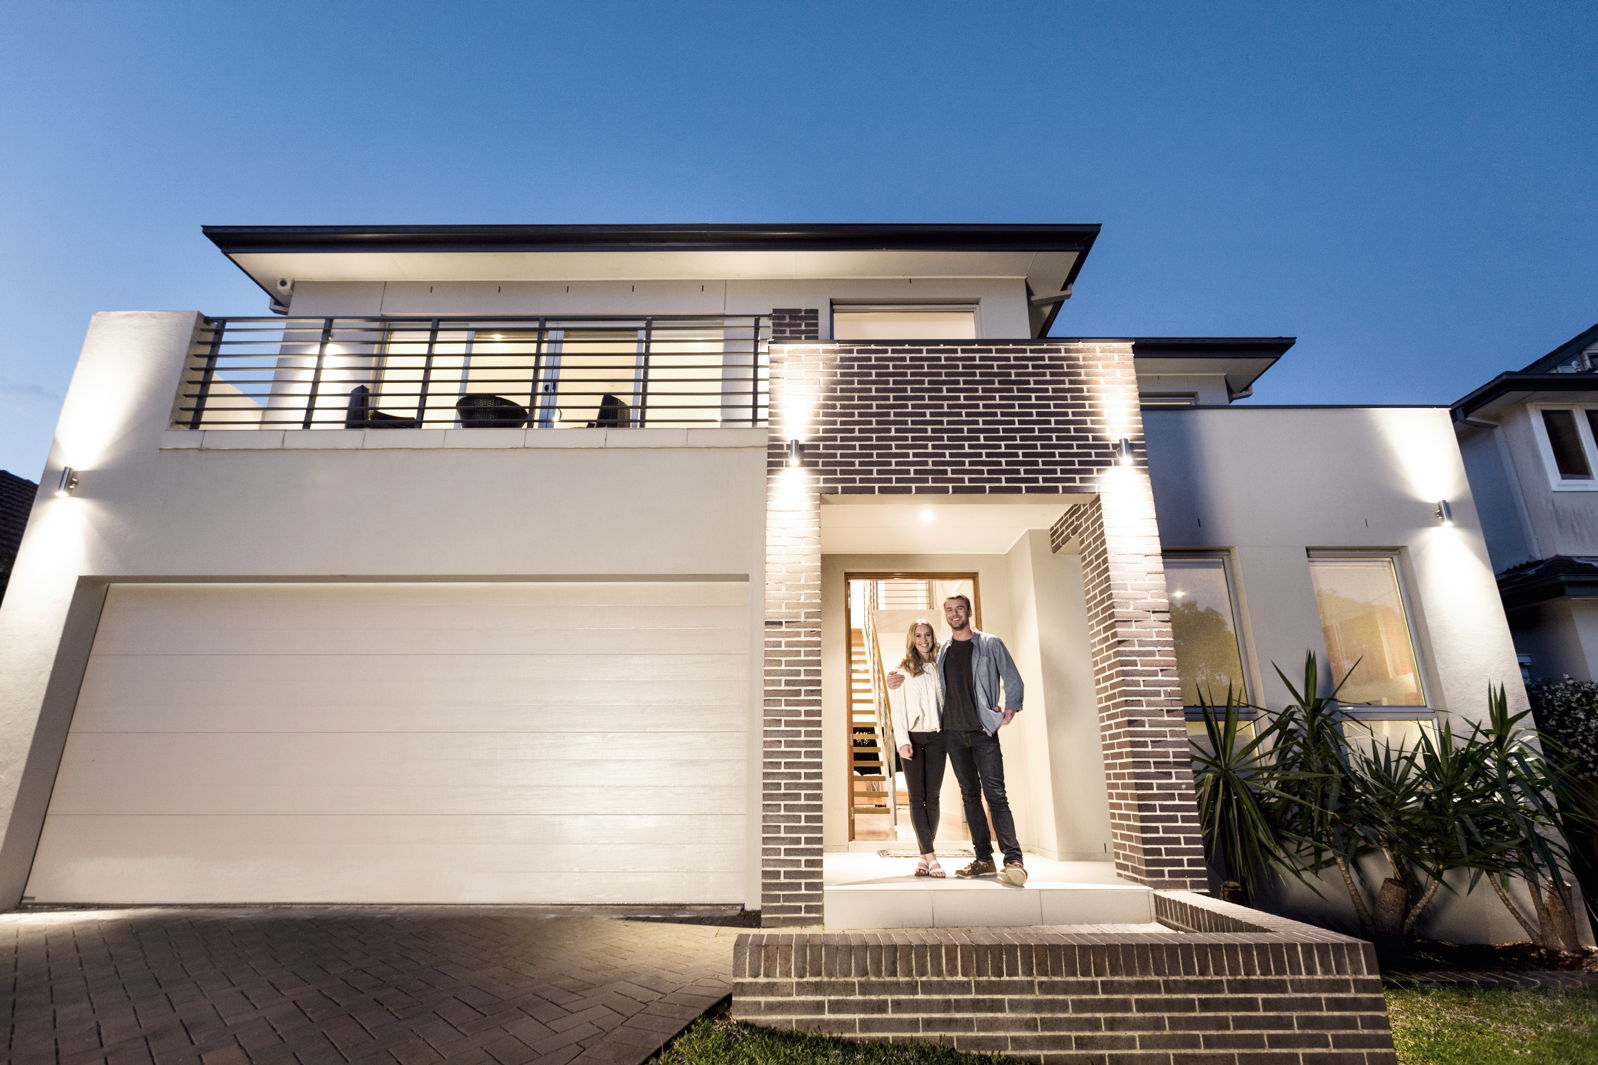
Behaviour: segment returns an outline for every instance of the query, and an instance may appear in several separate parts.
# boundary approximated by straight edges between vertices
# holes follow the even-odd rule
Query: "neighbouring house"
[[[1065,924],[1071,885],[1151,914],[1147,891],[1207,887],[1188,760],[1186,708],[1230,684],[1264,705],[1287,698],[1274,673],[1315,650],[1339,673],[1359,662],[1345,695],[1381,735],[1403,735],[1440,717],[1484,715],[1489,684],[1525,698],[1482,530],[1501,519],[1475,506],[1447,408],[1238,406],[1292,339],[1051,336],[1098,234],[1096,225],[774,225],[767,226],[212,227],[206,235],[272,299],[270,316],[214,319],[196,312],[103,312],[92,320],[44,475],[68,486],[39,502],[0,621],[0,744],[7,829],[0,860],[0,903],[499,902],[745,905],[769,925]],[[1027,680],[1026,709],[1002,735],[1022,842],[1029,855],[1072,872],[1008,898],[1004,920],[956,892],[893,895],[906,824],[882,725],[880,675],[902,655],[905,627],[957,592],[974,598],[980,627],[1005,636]],[[1512,939],[1516,928],[1493,899],[1439,902],[1432,929],[1460,939]],[[966,832],[951,791],[944,801],[945,835],[956,845]]]
[[[0,602],[4,597],[10,575],[37,492],[38,484],[0,469]]]
[[[1482,510],[1482,527],[1516,647],[1530,675],[1598,680],[1598,325],[1593,326],[1518,371],[1503,373],[1458,401],[1452,410],[1473,492]]]

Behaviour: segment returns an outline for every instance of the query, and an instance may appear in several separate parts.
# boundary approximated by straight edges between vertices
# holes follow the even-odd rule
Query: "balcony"
[[[764,316],[660,315],[655,316],[232,318],[205,319],[196,334],[173,411],[172,428],[194,430],[686,428],[759,427],[768,421],[768,319]]]

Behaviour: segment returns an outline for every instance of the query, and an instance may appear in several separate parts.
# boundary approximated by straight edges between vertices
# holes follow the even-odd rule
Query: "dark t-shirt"
[[[981,730],[983,726],[976,712],[973,681],[973,653],[974,641],[951,640],[947,645],[942,668],[945,688],[945,701],[942,714],[942,729],[949,731],[970,731]]]

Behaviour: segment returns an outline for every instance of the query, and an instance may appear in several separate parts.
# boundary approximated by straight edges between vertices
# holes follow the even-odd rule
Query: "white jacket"
[[[912,676],[901,669],[905,677],[904,683],[896,690],[890,690],[888,694],[895,747],[911,744],[909,733],[913,731],[928,732],[940,730],[943,693],[935,665],[928,663],[920,676]]]

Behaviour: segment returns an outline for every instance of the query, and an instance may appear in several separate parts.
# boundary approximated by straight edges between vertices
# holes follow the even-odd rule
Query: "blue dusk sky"
[[[1104,230],[1054,330],[1067,336],[1296,335],[1300,342],[1256,388],[1256,403],[1448,403],[1504,369],[1517,368],[1598,320],[1598,2],[1443,3],[887,2],[340,2],[10,1],[0,34],[0,302],[7,333],[0,373],[0,467],[37,480],[89,316],[96,309],[190,309],[216,315],[264,315],[266,298],[201,236],[200,225],[735,222],[944,222],[1101,223]]]

